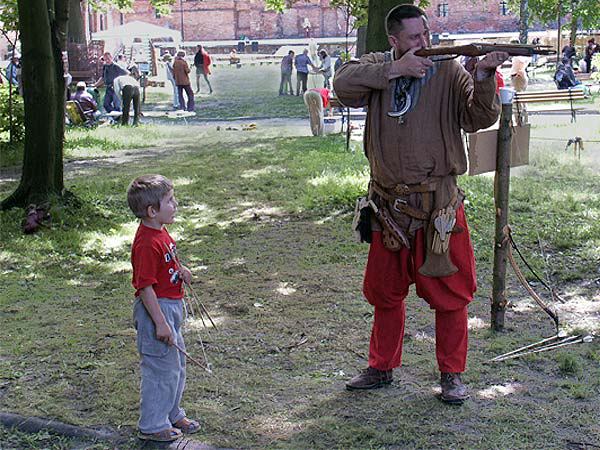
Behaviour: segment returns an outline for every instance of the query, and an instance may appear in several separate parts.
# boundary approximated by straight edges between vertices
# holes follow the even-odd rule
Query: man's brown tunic
[[[480,81],[474,80],[456,60],[436,62],[437,69],[422,88],[417,105],[404,116],[404,123],[399,123],[398,119],[387,115],[391,108],[391,97],[394,83],[388,79],[392,61],[386,61],[384,53],[365,54],[359,61],[351,61],[340,68],[335,77],[334,86],[337,97],[344,105],[352,107],[368,106],[364,143],[364,148],[370,164],[372,179],[385,188],[391,189],[398,184],[415,184],[423,182],[432,177],[443,177],[437,192],[435,206],[440,208],[453,195],[456,185],[456,177],[467,171],[467,162],[460,129],[470,132],[491,126],[497,119],[500,111],[500,102],[495,92],[496,86],[495,76],[490,76]],[[419,195],[412,194],[408,203],[420,208]],[[413,222],[410,227],[411,232],[420,225]]]

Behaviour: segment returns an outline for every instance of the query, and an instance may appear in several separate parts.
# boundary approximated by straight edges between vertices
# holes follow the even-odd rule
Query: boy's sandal
[[[173,425],[184,433],[189,434],[195,433],[200,430],[200,425],[197,421],[191,420],[186,417],[184,417],[174,424]]]
[[[145,440],[159,442],[169,442],[174,441],[178,439],[182,436],[182,432],[178,429],[174,428],[169,429],[154,433],[140,433],[138,437],[142,440]]]

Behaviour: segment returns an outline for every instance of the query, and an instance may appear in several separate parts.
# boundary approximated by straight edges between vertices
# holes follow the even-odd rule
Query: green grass
[[[209,76],[213,90],[213,94],[208,95],[208,89],[203,79],[201,81],[201,95],[195,94],[196,110],[197,116],[191,121],[210,119],[291,117],[289,118],[307,117],[307,112],[301,96],[278,96],[278,92],[280,80],[280,67],[276,64],[265,66],[245,66],[240,69],[232,67],[218,67],[213,70],[213,74]],[[171,109],[172,101],[171,86],[167,81],[167,85],[164,89],[153,88],[147,89],[146,104],[147,109]],[[192,88],[196,91],[195,76],[191,76]]]
[[[217,131],[215,127],[160,125],[69,133],[68,158],[98,158],[81,166],[75,161],[67,166],[66,186],[77,198],[51,205],[52,227],[25,237],[21,231],[22,209],[0,212],[0,410],[51,418],[82,426],[107,425],[133,438],[124,448],[137,446],[133,433],[138,411],[139,367],[131,319],[132,297],[129,249],[137,225],[126,204],[125,189],[133,177],[158,171],[173,180],[180,205],[176,223],[170,227],[182,258],[196,276],[195,289],[220,328],[208,331],[194,320],[185,334],[189,353],[201,359],[200,335],[215,373],[212,377],[190,364],[183,405],[190,416],[201,420],[204,430],[193,438],[215,446],[234,448],[407,448],[564,449],[570,441],[600,444],[600,347],[594,342],[492,365],[485,360],[554,333],[552,323],[533,303],[508,270],[506,333],[489,332],[493,226],[493,180],[490,176],[460,177],[468,199],[466,207],[478,266],[479,289],[468,311],[471,324],[469,366],[466,376],[473,398],[461,408],[447,408],[435,398],[438,376],[434,353],[433,313],[412,292],[407,301],[407,331],[402,368],[396,371],[392,387],[368,393],[346,393],[343,383],[365,364],[373,312],[360,291],[368,247],[351,240],[350,225],[354,199],[366,190],[368,166],[357,143],[347,154],[343,137],[282,136],[261,123],[257,132]],[[598,332],[600,244],[600,182],[595,158],[600,149],[590,141],[580,162],[564,149],[564,142],[532,140],[531,165],[516,171],[511,180],[511,225],[517,242],[537,271],[554,282],[567,303],[557,306],[565,327],[578,333]],[[68,448],[73,442],[45,434],[15,435],[0,428],[0,448]],[[580,132],[573,125],[536,124],[534,134],[545,137]],[[9,194],[17,182],[0,182],[0,196]],[[594,141],[600,132],[590,128],[584,138]]]

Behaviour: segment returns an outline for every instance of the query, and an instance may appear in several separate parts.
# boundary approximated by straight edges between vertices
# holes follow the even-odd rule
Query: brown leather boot
[[[450,404],[462,404],[465,400],[469,398],[469,394],[467,392],[467,388],[461,381],[459,373],[447,373],[441,372],[441,380],[440,382],[442,391],[440,399],[444,402]]]
[[[382,387],[385,385],[389,385],[393,380],[393,370],[381,370],[370,367],[366,368],[361,373],[354,377],[346,383],[346,388],[349,390],[358,390],[373,389]]]

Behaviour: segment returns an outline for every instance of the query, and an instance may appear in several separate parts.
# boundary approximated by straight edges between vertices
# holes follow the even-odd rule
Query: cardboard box
[[[468,153],[469,167],[468,174],[471,176],[488,172],[492,172],[496,170],[496,156],[498,129],[489,129],[475,133],[468,134]],[[526,125],[513,127],[513,131],[511,147],[511,167],[516,167],[529,164],[530,125]]]

